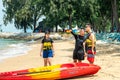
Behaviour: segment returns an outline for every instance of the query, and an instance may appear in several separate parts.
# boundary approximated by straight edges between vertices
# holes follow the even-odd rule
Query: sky
[[[4,25],[3,20],[4,12],[2,10],[4,9],[3,5],[2,0],[0,0],[0,26],[1,24],[0,29],[2,29],[2,32],[19,32],[17,33],[22,32],[24,31],[22,30],[20,30],[16,29],[13,23],[10,23],[6,26]],[[41,21],[43,21],[41,20],[45,17],[44,16],[38,20],[38,22]],[[27,29],[27,32],[31,32],[33,31],[29,29],[28,31]]]

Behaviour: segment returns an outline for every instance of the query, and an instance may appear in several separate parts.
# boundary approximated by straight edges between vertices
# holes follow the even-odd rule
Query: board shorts
[[[43,58],[48,58],[53,57],[53,51],[51,50],[43,50]]]
[[[96,49],[94,47],[94,53],[92,53],[92,49],[93,48],[89,47],[87,49],[87,60],[91,63],[95,62],[94,61],[95,56],[96,52]]]
[[[73,59],[84,60],[84,50],[74,50],[73,53]]]

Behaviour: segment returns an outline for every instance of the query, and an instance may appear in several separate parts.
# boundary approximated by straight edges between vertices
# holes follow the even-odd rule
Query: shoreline
[[[1,42],[0,45],[1,45],[0,48],[0,62],[1,62],[5,59],[12,57],[19,56],[19,55],[23,55],[28,51],[31,49],[26,41],[24,41],[18,40],[20,41],[16,40],[10,40],[4,39],[0,41]]]
[[[111,44],[103,44],[99,43],[101,44],[97,44],[97,53],[95,57],[95,63],[93,64],[99,65],[101,68],[101,70],[96,74],[92,76],[80,77],[78,77],[71,79],[68,80],[119,80],[120,78],[119,65],[120,67],[120,54],[119,45]],[[11,71],[13,71],[18,70],[31,68],[43,66],[43,58],[39,56],[40,46],[41,45],[39,41],[33,44],[30,44],[31,50],[27,52],[27,54],[19,56],[6,59],[4,61],[0,62],[0,72]],[[72,41],[55,41],[54,45],[55,47],[55,55],[52,60],[52,65],[59,64],[68,63],[73,61],[72,58],[72,54],[74,47],[74,41],[70,40]],[[85,57],[85,59],[83,62],[89,63],[88,62]]]

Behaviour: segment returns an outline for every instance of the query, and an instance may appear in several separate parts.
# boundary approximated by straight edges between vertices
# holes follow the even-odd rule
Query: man
[[[83,47],[84,43],[83,45],[84,41],[84,36],[85,32],[84,29],[80,29],[79,34],[79,35],[76,34],[72,32],[72,30],[69,31],[73,34],[73,35],[75,39],[75,48],[73,52],[73,61],[76,62],[82,62],[80,61],[84,60],[85,54],[84,45]]]
[[[95,43],[96,45],[96,38],[93,32],[92,31],[91,26],[92,28],[91,24],[87,23],[86,26],[85,31],[86,29],[86,31],[89,35],[88,39],[85,41],[87,48],[86,46],[87,55],[87,59],[91,65],[92,64],[94,63],[94,59],[96,52]]]

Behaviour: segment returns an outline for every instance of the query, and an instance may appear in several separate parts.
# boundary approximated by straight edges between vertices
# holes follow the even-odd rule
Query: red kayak
[[[42,67],[33,68],[22,70],[12,71],[8,72],[4,72],[0,73],[0,80],[36,80],[34,79],[41,80],[51,80],[62,79],[75,77],[80,76],[91,75],[97,73],[100,69],[101,68],[97,65],[91,64],[93,65],[86,63],[68,63],[64,64],[59,64],[50,66]]]

